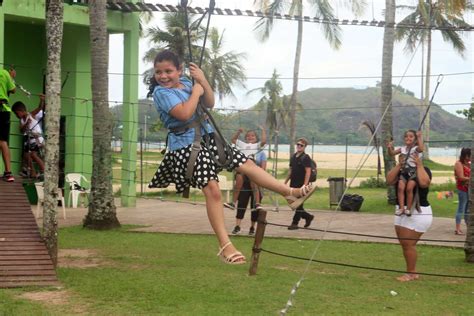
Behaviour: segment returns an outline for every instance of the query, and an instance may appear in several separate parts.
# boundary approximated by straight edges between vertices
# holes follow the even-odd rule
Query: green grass
[[[423,164],[431,170],[434,171],[449,171],[451,176],[453,173],[453,166],[437,163],[431,160],[423,160]]]
[[[386,199],[387,191],[385,188],[356,188],[349,189],[347,194],[357,194],[364,197],[364,201],[360,210],[361,213],[382,214],[393,214],[394,210],[394,206],[388,204]],[[437,194],[440,191],[453,191],[453,188],[446,185],[439,186],[434,184],[430,191],[428,198],[431,204],[435,216],[449,218],[454,217],[457,207],[457,196],[455,193],[453,198],[445,199],[438,199]],[[315,191],[312,197],[305,202],[305,208],[310,209],[327,210],[331,209],[329,204],[329,188],[320,188]],[[146,196],[158,196],[166,200],[190,203],[197,202],[204,203],[204,197],[201,192],[195,191],[191,192],[190,199],[184,199],[181,195],[177,195],[174,191],[162,191],[164,192],[146,194]],[[274,205],[269,195],[264,193],[264,198],[263,203],[267,206]],[[286,201],[282,198],[278,197],[279,205],[286,205]],[[277,197],[274,193],[271,198]],[[331,207],[335,210],[335,204]]]
[[[257,276],[248,277],[248,265],[232,266],[221,264],[216,257],[216,241],[213,236],[168,234],[134,233],[122,229],[111,231],[91,231],[76,227],[60,229],[60,249],[92,249],[103,262],[99,268],[59,268],[59,278],[69,296],[62,305],[34,303],[17,297],[21,293],[36,289],[0,290],[0,315],[70,315],[74,314],[105,315],[275,315],[284,307],[290,295],[291,289],[301,276],[306,267],[307,262],[261,253]],[[416,282],[400,283],[395,280],[397,273],[364,270],[312,263],[293,301],[294,306],[290,311],[292,315],[381,315],[399,315],[406,314],[429,315],[470,315],[473,307],[466,303],[472,300],[474,281],[464,279],[425,277]],[[398,270],[404,270],[404,264],[399,245],[355,242],[324,241],[319,248],[316,259]],[[474,275],[474,265],[465,264],[462,249],[443,247],[419,246],[418,271],[423,272],[464,275]],[[308,258],[316,247],[315,241],[291,239],[265,238],[263,245],[265,249]],[[253,240],[249,238],[233,238],[235,244],[249,258]],[[399,294],[393,297],[389,291],[395,291]]]

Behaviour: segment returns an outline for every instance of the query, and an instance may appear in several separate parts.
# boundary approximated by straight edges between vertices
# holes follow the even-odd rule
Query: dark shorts
[[[40,149],[37,143],[31,143],[27,142],[25,143],[24,144],[24,152],[37,152],[37,154],[40,150]]]
[[[6,141],[8,144],[9,139],[10,129],[10,118],[11,112],[4,111],[0,111],[0,141]]]

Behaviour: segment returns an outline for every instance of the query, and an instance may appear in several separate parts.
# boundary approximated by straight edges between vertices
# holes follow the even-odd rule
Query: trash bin
[[[329,204],[330,208],[333,205],[338,205],[339,202],[342,196],[345,189],[345,178],[343,177],[330,177],[326,180],[329,182]]]
[[[29,203],[32,205],[36,205],[38,203],[38,199],[35,186],[33,182],[24,182],[23,185],[25,191],[27,195]]]
[[[346,193],[342,199],[340,207],[341,211],[348,211],[357,212],[359,211],[364,200],[365,199],[361,196],[356,194],[351,195]]]

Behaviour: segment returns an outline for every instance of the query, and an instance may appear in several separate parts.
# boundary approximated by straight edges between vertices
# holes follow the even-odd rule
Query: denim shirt
[[[182,121],[170,115],[170,111],[176,106],[187,101],[191,95],[192,89],[192,82],[187,78],[181,76],[180,82],[185,88],[165,88],[160,86],[156,86],[153,93],[153,98],[155,106],[165,127],[169,129],[183,126],[197,118],[195,112],[190,119],[186,121]],[[169,131],[168,140],[168,148],[173,151],[186,147],[193,143],[195,133],[193,127],[183,132],[175,133]],[[203,124],[204,126],[201,130],[202,135],[214,132],[211,126],[206,120]]]

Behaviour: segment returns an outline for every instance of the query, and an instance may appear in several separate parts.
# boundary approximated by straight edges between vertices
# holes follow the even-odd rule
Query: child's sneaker
[[[4,172],[3,176],[3,180],[7,182],[14,182],[14,178],[11,172]]]
[[[397,208],[395,212],[396,217],[397,216],[400,216],[404,214],[404,210],[400,208]]]
[[[411,216],[412,215],[411,210],[407,208],[407,209],[404,210],[404,214],[407,216]]]
[[[262,204],[257,204],[259,203],[255,204],[255,210],[257,211],[261,211],[265,209],[260,205]]]
[[[19,175],[25,178],[28,178],[29,177],[29,173],[28,169],[24,168],[22,168],[22,169],[19,173]]]
[[[249,231],[249,235],[252,236],[255,234],[255,228],[254,227],[250,227]]]
[[[238,226],[235,226],[232,232],[232,234],[236,235],[234,234],[239,234],[241,229],[240,226],[236,225]]]

